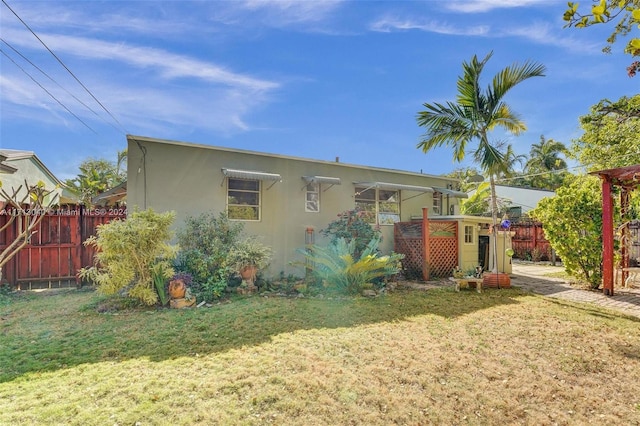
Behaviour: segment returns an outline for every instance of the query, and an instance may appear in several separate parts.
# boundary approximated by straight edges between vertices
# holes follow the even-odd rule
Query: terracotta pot
[[[169,286],[169,294],[172,299],[180,299],[185,297],[186,289],[186,285],[182,279],[178,279],[170,281]]]
[[[500,288],[510,288],[510,275],[503,273],[498,273],[486,272],[483,276],[483,287],[495,288],[499,287]]]
[[[254,282],[257,274],[257,270],[258,268],[254,265],[244,266],[239,272],[239,273],[243,280],[244,281],[251,284]]]

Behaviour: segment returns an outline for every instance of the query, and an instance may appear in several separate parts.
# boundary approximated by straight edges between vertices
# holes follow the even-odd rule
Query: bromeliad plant
[[[327,246],[314,245],[307,249],[300,249],[299,252],[304,255],[307,261],[304,266],[309,268],[323,283],[328,289],[349,294],[357,294],[376,280],[389,277],[398,273],[401,268],[400,261],[405,255],[396,253],[386,256],[379,256],[378,247],[381,237],[377,235],[365,246],[359,258],[355,257],[356,243],[355,238],[348,242],[343,238],[339,238]]]

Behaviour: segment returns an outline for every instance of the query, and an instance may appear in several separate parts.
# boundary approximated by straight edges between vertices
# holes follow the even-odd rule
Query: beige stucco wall
[[[18,170],[13,173],[0,173],[0,181],[4,190],[11,195],[13,194],[13,188],[18,189],[21,185],[22,187],[18,194],[18,200],[26,195],[25,178],[28,185],[34,185],[41,181],[45,184],[45,189],[55,191],[45,201],[48,203],[57,193],[57,198],[52,199],[60,200],[62,193],[62,187],[55,188],[59,183],[51,174],[44,170],[33,157],[27,157],[16,159],[7,159],[4,163]]]
[[[261,218],[258,222],[244,221],[246,234],[261,236],[263,242],[274,249],[274,257],[268,274],[276,275],[281,271],[302,276],[304,271],[289,264],[300,259],[295,250],[304,247],[306,228],[314,228],[316,243],[324,243],[319,231],[336,218],[337,214],[355,207],[354,182],[375,181],[409,185],[446,187],[450,179],[423,174],[282,156],[223,148],[130,136],[128,140],[128,163],[127,204],[129,209],[150,207],[157,211],[175,210],[177,214],[176,227],[180,227],[186,217],[206,212],[218,213],[226,210],[227,186],[221,168],[231,168],[281,174],[282,182],[262,182],[261,197]],[[314,175],[340,178],[343,184],[330,187],[326,183],[321,186],[319,214],[305,212],[305,183],[301,178],[307,175]],[[408,221],[413,216],[420,216],[423,207],[432,208],[432,194],[402,190],[401,198],[401,221]],[[393,250],[393,225],[380,225],[383,235],[382,252]],[[453,200],[457,213],[458,209],[457,198]]]

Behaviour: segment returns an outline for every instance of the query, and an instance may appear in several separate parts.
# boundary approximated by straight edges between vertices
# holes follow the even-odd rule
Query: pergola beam
[[[608,176],[602,176],[602,201],[603,205],[602,220],[603,246],[603,291],[605,295],[613,296],[614,292],[614,262],[613,258],[614,248],[613,215],[613,208],[612,185]]]
[[[613,187],[617,186],[621,188],[621,194],[620,198],[621,210],[624,218],[628,210],[629,198],[629,193],[634,190],[640,187],[640,164],[617,168],[592,172],[590,174],[599,176],[602,180],[602,237],[603,247],[602,256],[603,262],[602,269],[603,293],[609,296],[613,296],[614,292],[614,235],[613,218],[614,214]],[[628,253],[625,248],[621,248],[623,276],[622,274],[623,283],[626,276],[624,269],[628,266]],[[623,234],[622,239],[625,240],[625,234],[626,230],[622,229]]]

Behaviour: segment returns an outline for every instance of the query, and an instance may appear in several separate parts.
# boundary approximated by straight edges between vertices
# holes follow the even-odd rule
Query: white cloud
[[[371,24],[370,30],[380,32],[387,32],[407,30],[417,30],[441,34],[452,35],[477,36],[484,36],[488,34],[489,30],[489,26],[481,25],[461,28],[449,24],[431,20],[427,20],[421,21],[389,17],[385,17]]]
[[[495,9],[514,8],[518,7],[537,6],[546,3],[550,3],[554,0],[454,0],[446,2],[446,9],[456,12],[467,13],[478,13],[487,12]]]
[[[340,6],[344,2],[341,0],[318,0],[310,1],[288,0],[248,0],[241,3],[244,9],[261,13],[264,20],[275,26],[309,22],[317,22],[325,19]]]
[[[256,78],[240,73],[235,73],[217,65],[184,55],[177,54],[161,49],[149,47],[128,45],[124,43],[114,43],[95,39],[53,34],[41,34],[40,36],[54,52],[68,56],[74,56],[87,59],[117,61],[141,68],[148,68],[166,78],[195,78],[220,84],[232,86],[241,86],[247,89],[260,91],[278,88],[278,83]],[[20,47],[41,48],[39,42],[33,38],[25,37],[22,33],[10,32],[11,43]]]
[[[530,25],[515,27],[503,30],[498,36],[502,37],[507,36],[512,36],[525,38],[532,42],[537,44],[554,46],[577,52],[592,53],[601,53],[601,47],[598,43],[579,41],[572,37],[563,37],[569,33],[561,33],[548,23],[538,22]]]

